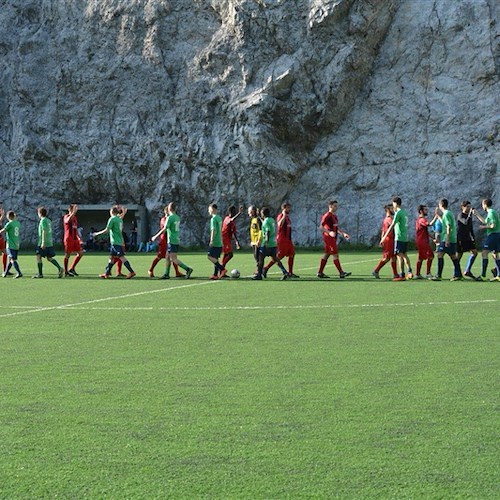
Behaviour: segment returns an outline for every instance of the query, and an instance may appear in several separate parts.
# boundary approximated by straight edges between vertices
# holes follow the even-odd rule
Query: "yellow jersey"
[[[262,223],[259,217],[253,217],[250,221],[250,229],[249,227],[250,235],[250,241],[252,246],[254,246],[258,244],[258,243],[261,239],[261,229]]]

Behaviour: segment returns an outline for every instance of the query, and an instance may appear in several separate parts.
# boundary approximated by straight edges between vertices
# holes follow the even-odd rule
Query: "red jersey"
[[[425,217],[418,217],[416,221],[416,246],[418,247],[426,245],[429,245],[429,235],[428,231],[429,223]]]
[[[236,236],[237,232],[236,224],[235,223],[229,215],[224,218],[222,226],[222,239],[227,242],[232,240],[233,237]]]
[[[66,214],[63,218],[64,234],[64,241],[79,241],[78,226],[77,216],[73,215],[70,220],[70,214]]]
[[[394,240],[395,236],[394,234],[394,230],[391,230],[391,231],[387,236],[382,245],[383,248],[387,250],[393,249],[395,244]],[[384,235],[389,228],[393,221],[393,220],[392,216],[386,216],[384,220],[383,219],[382,229],[382,233],[380,234]]]
[[[324,227],[328,232],[333,231],[336,235],[333,237],[326,233],[323,233],[323,237],[325,242],[333,240],[337,241],[336,240],[338,229],[338,220],[337,215],[328,211],[322,217],[321,222],[321,226]]]
[[[290,217],[288,215],[284,215],[281,211],[278,215],[276,219],[277,225],[277,240],[286,240],[291,241],[292,237],[292,229]],[[283,219],[283,221],[280,225],[280,223]]]
[[[164,232],[162,232],[160,236],[160,240],[159,244],[162,245],[160,244],[166,243],[167,234],[164,230]],[[164,229],[166,222],[167,216],[165,216],[161,218],[160,223],[160,229]]]

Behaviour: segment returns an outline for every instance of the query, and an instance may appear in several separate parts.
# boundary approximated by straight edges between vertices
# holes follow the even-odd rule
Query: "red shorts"
[[[295,249],[294,245],[291,240],[278,240],[277,243],[277,255],[279,259],[286,256],[291,256],[295,255]]]
[[[390,241],[385,241],[382,247],[383,251],[383,259],[386,260],[393,258],[395,255],[395,253],[394,240],[388,240]]]
[[[336,255],[338,252],[337,247],[337,243],[336,239],[329,236],[325,236],[323,237],[324,243],[324,253],[330,255]]]
[[[434,255],[433,251],[428,243],[424,244],[422,244],[417,246],[419,260],[424,260],[429,259],[434,257]]]
[[[233,253],[233,251],[232,240],[224,240],[223,238],[223,243],[222,252],[225,254]]]
[[[162,239],[159,244],[157,254],[157,258],[161,259],[166,258],[167,250],[167,245],[166,240]]]
[[[81,244],[80,240],[76,240],[70,239],[72,240],[65,240],[64,243],[65,253],[74,253],[81,252],[82,250]]]
[[[4,238],[0,236],[0,251],[2,251],[6,249],[6,243]]]

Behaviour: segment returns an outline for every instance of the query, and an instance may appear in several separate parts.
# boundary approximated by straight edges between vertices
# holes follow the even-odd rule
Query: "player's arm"
[[[108,227],[107,227],[102,230],[97,232],[94,232],[93,235],[94,239],[95,238],[101,235],[108,233],[109,231]]]
[[[472,212],[476,217],[482,224],[486,224],[486,222],[484,218],[475,210],[477,209],[472,209]]]
[[[382,244],[393,229],[395,224],[395,221],[394,218],[387,230],[382,236],[380,242],[380,244]]]
[[[161,234],[166,232],[167,228],[166,222],[156,234],[151,237],[151,241],[155,241]]]
[[[350,238],[350,235],[346,232],[343,230],[339,228],[337,228],[337,232],[342,234],[343,237],[347,240],[351,239]]]
[[[120,206],[121,211],[122,212],[117,215],[121,218],[124,219],[125,216],[127,212],[127,208],[124,206]]]

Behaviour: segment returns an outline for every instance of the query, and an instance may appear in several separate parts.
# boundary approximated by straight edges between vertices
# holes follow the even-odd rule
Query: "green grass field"
[[[340,254],[344,269],[354,274],[348,279],[318,280],[315,276],[320,253],[301,252],[296,259],[297,280],[280,282],[277,270],[261,283],[244,279],[210,282],[211,267],[203,254],[180,254],[183,260],[195,269],[192,280],[150,280],[145,275],[153,254],[129,255],[138,276],[132,280],[97,278],[108,258],[104,255],[86,255],[79,265],[77,278],[56,279],[55,267],[45,263],[43,280],[28,279],[36,272],[35,256],[24,255],[19,258],[25,279],[3,279],[0,318],[0,498],[395,498],[499,498],[499,309],[500,287],[498,283],[416,281],[393,283],[387,265],[378,281],[369,276],[380,255],[366,252]],[[254,269],[250,254],[238,254],[231,265],[249,276]],[[445,276],[451,277],[451,262],[446,261]],[[329,262],[326,274],[337,276]]]

